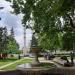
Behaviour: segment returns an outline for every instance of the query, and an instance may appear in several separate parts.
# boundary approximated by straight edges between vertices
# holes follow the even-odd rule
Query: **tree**
[[[2,36],[3,33],[3,29],[4,28],[0,27],[0,52],[2,52],[3,48],[3,39],[2,41],[3,35]]]
[[[19,53],[18,49],[19,51],[19,46],[14,37],[14,32],[12,27],[11,31],[11,35],[8,36],[7,29],[6,27],[2,28],[4,27],[0,27],[0,58],[5,59],[7,56],[7,54],[12,53]]]
[[[2,28],[1,26],[0,31],[0,47],[1,49],[0,50],[2,51],[7,49],[8,38],[7,37],[7,28],[6,27]]]
[[[42,28],[42,25],[46,25],[44,24],[49,25],[48,22],[49,24],[50,19],[54,17],[55,19],[55,16],[57,21],[58,19],[57,18],[61,19],[59,17],[66,15],[70,20],[70,17],[69,12],[70,12],[74,11],[75,3],[74,5],[75,1],[73,0],[66,0],[68,1],[62,0],[49,0],[51,1],[47,0],[24,0],[26,1],[20,0],[7,0],[5,1],[9,1],[13,3],[12,8],[14,8],[14,12],[17,14],[22,13],[24,14],[23,21],[24,24],[27,24],[25,23],[31,19],[30,15],[32,14],[34,17],[35,23],[35,25],[36,23],[39,28],[38,24],[42,23],[41,26]]]
[[[39,45],[42,49],[48,51],[46,50],[55,51],[56,54],[56,50],[60,48],[61,44],[60,46],[60,39],[58,34],[53,35],[52,38],[50,35],[46,36],[48,35],[43,33],[43,35],[39,35],[38,42]]]
[[[12,27],[11,32],[11,33],[8,37],[8,47],[9,53],[17,53],[17,50],[19,50],[19,45],[16,41],[14,37],[14,31]]]
[[[7,50],[8,38],[7,28],[5,27],[4,26],[3,36],[2,40],[3,38],[3,44],[4,50]]]
[[[27,22],[29,22],[31,20],[31,18],[34,20],[34,26],[33,27],[36,33],[38,34],[38,36],[41,36],[43,34],[43,36],[41,37],[41,38],[39,37],[42,40],[45,39],[45,41],[42,41],[42,44],[44,42],[44,46],[46,44],[46,41],[49,41],[50,43],[47,44],[52,46],[51,47],[53,46],[53,47],[58,46],[58,43],[55,43],[55,40],[57,42],[57,39],[59,40],[60,43],[60,38],[62,38],[63,40],[62,41],[64,41],[62,45],[65,45],[66,44],[66,41],[67,41],[67,46],[66,47],[63,46],[66,49],[66,47],[67,47],[71,49],[74,47],[75,43],[74,42],[72,42],[73,40],[71,40],[71,38],[68,38],[68,36],[65,36],[65,35],[70,35],[71,34],[72,36],[71,37],[73,37],[75,35],[71,33],[75,33],[75,25],[74,25],[74,20],[75,20],[75,0],[68,0],[66,1],[66,0],[26,0],[24,1],[24,0],[13,0],[12,2],[11,0],[6,0],[9,1],[13,3],[13,6],[12,7],[14,8],[14,11],[16,14],[23,13],[24,14],[24,16],[22,21],[24,23],[25,26],[27,24]],[[58,38],[54,36],[57,36],[60,37],[60,38]],[[67,38],[67,40],[65,39],[65,41],[64,41],[64,38]],[[72,41],[67,41],[68,39]],[[33,17],[31,17],[31,13]],[[61,17],[63,21],[61,21]],[[59,34],[62,33],[62,35]],[[60,47],[60,44],[59,44],[59,47]],[[47,38],[48,36],[49,38]],[[71,45],[71,43],[73,44]],[[46,46],[45,48],[47,48]],[[70,45],[70,48],[69,45]],[[64,33],[66,33],[64,34]],[[42,37],[44,37],[42,38]],[[54,40],[54,39],[56,39]],[[69,33],[70,32],[70,33]],[[58,35],[59,35],[59,36]],[[61,36],[61,37],[60,36]]]
[[[14,38],[14,32],[13,27],[12,27],[10,36]]]
[[[31,47],[37,47],[38,46],[37,41],[36,37],[35,39],[35,35],[34,32],[32,36]]]
[[[8,38],[7,37],[7,28],[5,27],[3,28],[2,26],[0,29],[0,58],[5,59],[7,57],[7,53],[5,52],[7,49]]]

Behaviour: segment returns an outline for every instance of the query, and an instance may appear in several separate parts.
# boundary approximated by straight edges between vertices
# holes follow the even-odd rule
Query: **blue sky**
[[[10,13],[11,10],[12,12],[12,8],[10,6],[11,3],[7,2],[3,0],[0,0],[0,7],[2,7],[3,5],[4,9],[0,10],[0,16],[2,19],[0,22],[0,27],[2,27],[6,26],[8,30],[8,34],[10,34],[10,31],[12,27],[14,28],[15,38],[18,43],[19,43],[20,47],[20,50],[23,46],[23,40],[24,42],[23,36],[24,38],[23,31],[24,33],[23,28],[23,27],[21,23],[22,15],[23,14],[15,15]],[[28,29],[26,31],[26,46],[28,47],[30,43],[32,31]]]

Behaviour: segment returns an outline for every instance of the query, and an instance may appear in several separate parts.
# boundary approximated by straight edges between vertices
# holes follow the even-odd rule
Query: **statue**
[[[39,50],[37,42],[37,38],[36,40],[35,35],[34,32],[32,36],[31,47],[31,52],[35,54],[35,63],[39,63],[38,56]]]

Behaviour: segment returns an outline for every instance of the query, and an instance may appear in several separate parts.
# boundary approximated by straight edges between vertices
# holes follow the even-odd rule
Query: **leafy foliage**
[[[11,34],[7,37],[9,38],[7,48],[8,46],[9,53],[17,53],[19,49],[19,45],[16,41],[14,37],[14,32],[12,27],[11,32]]]
[[[6,27],[2,28],[4,27],[0,27],[0,53],[4,53],[2,54],[7,53],[18,53],[19,52],[18,49],[19,51],[19,46],[14,37],[13,27],[11,30],[11,34],[12,35],[8,36],[7,29]]]
[[[7,28],[5,26],[4,28],[0,27],[0,52],[1,52],[7,49],[8,38],[7,37]]]
[[[31,47],[37,47],[37,41],[34,34],[32,36]]]
[[[75,33],[74,35],[75,31],[74,29],[75,29],[74,21],[75,19],[75,0],[24,0],[26,1],[22,0],[14,0],[12,1],[13,5],[14,11],[16,14],[22,13],[24,14],[23,19],[22,21],[25,26],[26,24],[26,23],[33,19],[34,20],[34,24],[33,28],[37,34],[38,36],[38,41],[39,45],[43,47],[45,49],[57,49],[61,47],[61,45],[62,45],[63,49],[68,49],[66,50],[73,49],[74,49],[75,41],[74,42],[75,38],[74,40]],[[31,17],[31,13],[32,15],[34,17]],[[62,17],[62,21],[61,19]],[[62,41],[62,44],[61,43]]]

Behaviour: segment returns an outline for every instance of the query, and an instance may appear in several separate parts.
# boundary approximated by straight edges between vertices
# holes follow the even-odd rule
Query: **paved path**
[[[2,69],[9,66],[21,61],[27,58],[28,57],[22,59],[18,60],[17,60],[13,62],[0,67],[0,69]]]
[[[62,68],[62,65],[61,65],[57,63],[52,60],[46,60],[43,58],[38,59],[41,61],[39,62],[46,62],[55,64],[58,68]],[[57,58],[56,57],[56,59],[57,59]]]
[[[74,66],[70,67],[65,67],[63,66],[64,62],[64,61],[56,58],[56,59],[53,60],[54,63],[57,64],[57,67],[63,69],[74,69],[75,70],[75,63],[74,65]],[[75,62],[75,60],[73,61]],[[69,59],[69,61],[70,61],[70,60]]]
[[[44,60],[44,58],[40,58],[40,60],[39,58],[40,62],[46,62],[55,64],[57,67],[57,68],[62,69],[75,69],[75,65],[72,67],[65,67],[63,66],[64,62],[63,60],[63,62],[58,58],[53,59],[55,60]],[[75,60],[74,61],[75,63]],[[61,65],[61,63],[62,63],[62,64]]]

